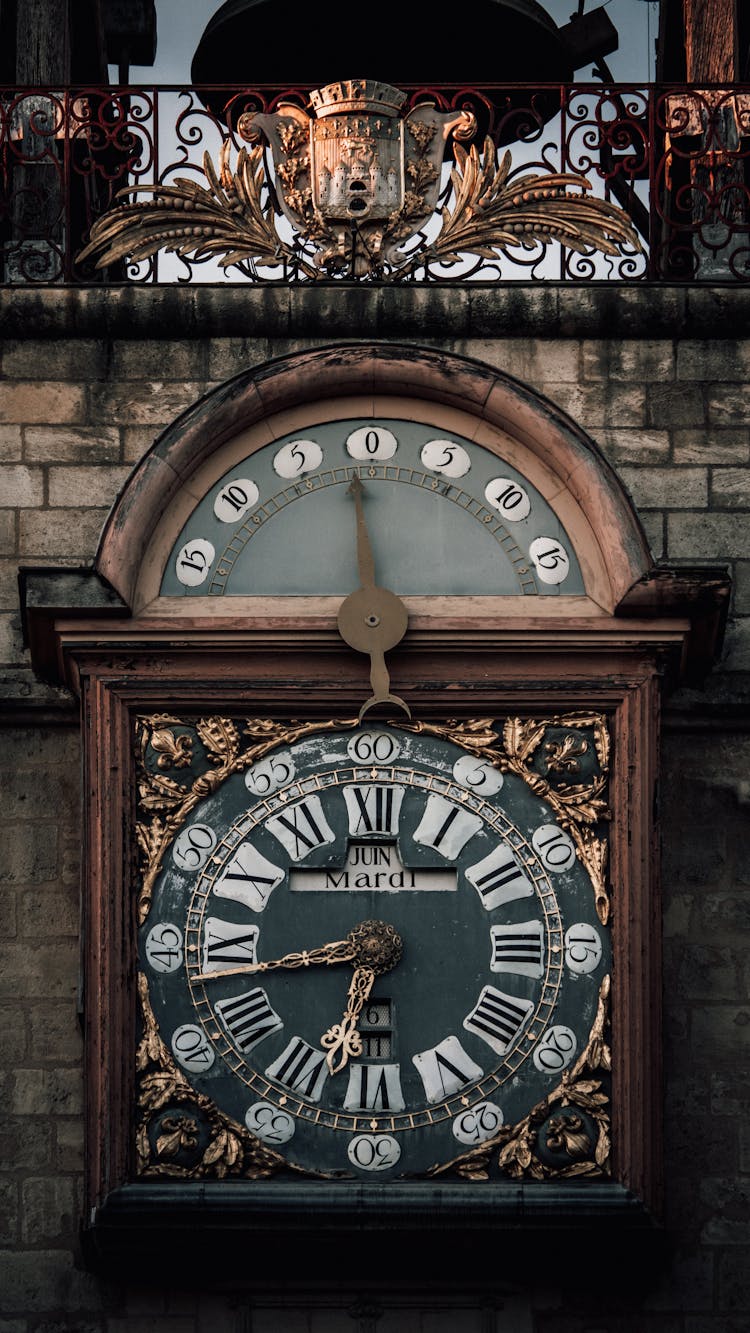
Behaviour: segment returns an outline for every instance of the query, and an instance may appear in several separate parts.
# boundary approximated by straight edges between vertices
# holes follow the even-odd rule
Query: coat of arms
[[[512,174],[509,151],[499,163],[493,141],[462,147],[477,134],[472,112],[441,112],[425,101],[405,111],[406,94],[387,84],[367,78],[336,82],[310,93],[310,113],[291,103],[281,103],[275,113],[243,113],[237,123],[237,133],[249,146],[239,148],[235,171],[231,170],[232,137],[224,139],[217,170],[208,152],[202,160],[208,188],[190,179],[121,191],[119,197],[150,194],[151,200],[131,198],[97,220],[79,262],[95,256],[97,269],[128,257],[138,263],[162,249],[198,263],[215,256],[224,269],[239,264],[249,276],[315,279],[329,277],[388,280],[412,277],[429,266],[440,265],[442,275],[468,256],[493,259],[517,246],[527,250],[557,241],[575,252],[617,255],[624,245],[640,251],[638,238],[627,214],[607,201],[590,195],[590,183],[580,176],[549,173]],[[448,178],[442,166],[449,152],[454,158]],[[440,206],[439,225],[424,231]]]

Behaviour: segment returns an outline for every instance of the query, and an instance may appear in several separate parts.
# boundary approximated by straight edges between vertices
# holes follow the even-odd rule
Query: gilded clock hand
[[[376,972],[372,968],[358,967],[354,971],[348,993],[347,1004],[341,1023],[333,1025],[320,1039],[321,1046],[328,1050],[326,1061],[329,1071],[333,1075],[341,1071],[346,1065],[350,1057],[356,1057],[362,1054],[362,1038],[357,1029],[358,1018],[363,1006],[369,997],[376,977]]]
[[[199,983],[230,976],[254,974],[280,969],[295,969],[319,965],[334,965],[347,962],[374,969],[374,976],[393,967],[401,956],[402,942],[394,928],[388,924],[377,920],[363,921],[353,928],[343,940],[327,943],[310,950],[293,952],[276,959],[198,974],[191,979]]]
[[[359,475],[355,474],[348,490],[355,502],[357,534],[357,560],[361,587],[350,594],[340,606],[338,616],[338,629],[345,642],[357,651],[367,653],[370,658],[370,678],[373,695],[360,709],[359,720],[375,704],[390,703],[400,708],[410,717],[410,708],[401,698],[390,693],[390,680],[384,657],[385,652],[396,645],[404,636],[408,623],[407,611],[401,599],[390,591],[376,585],[373,555],[365,518],[362,497],[363,488]]]

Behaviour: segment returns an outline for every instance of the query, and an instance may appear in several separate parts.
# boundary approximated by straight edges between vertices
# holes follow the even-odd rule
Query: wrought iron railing
[[[418,232],[426,258],[398,271],[366,273],[366,280],[426,281],[544,279],[571,280],[748,281],[750,271],[750,89],[581,84],[575,85],[407,88],[407,107],[431,100],[440,111],[470,110],[477,120],[477,142],[512,154],[507,186],[551,173],[587,179],[593,197],[608,200],[629,214],[639,240],[607,254],[581,244],[574,248],[531,227],[511,245],[446,260],[430,252],[430,223]],[[275,267],[247,257],[224,269],[213,255],[156,253],[140,259],[125,258],[98,271],[92,258],[79,260],[94,223],[112,208],[118,192],[173,185],[180,178],[206,185],[202,162],[206,150],[216,163],[224,141],[233,155],[244,146],[237,125],[243,112],[272,112],[281,102],[309,106],[307,90],[142,87],[0,90],[0,281],[4,284],[58,284],[313,280],[317,275],[302,237],[289,233]],[[270,156],[261,175],[264,208],[279,204]],[[456,188],[448,162],[444,169],[436,219]],[[276,208],[281,235],[288,223]],[[320,277],[336,277],[323,267]]]

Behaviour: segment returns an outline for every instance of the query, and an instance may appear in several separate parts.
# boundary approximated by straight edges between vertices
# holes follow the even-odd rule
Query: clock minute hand
[[[278,959],[270,960],[202,973],[192,978],[194,981],[201,982],[237,975],[255,974],[280,969],[294,969],[319,965],[331,965],[355,961],[355,947],[350,935],[346,939],[328,943],[313,949],[289,953]]]
[[[297,969],[310,966],[349,963],[372,968],[375,975],[390,969],[401,958],[402,942],[394,928],[387,923],[377,920],[367,920],[360,923],[349,932],[345,939],[327,943],[312,949],[288,953],[279,959],[269,960],[199,974],[190,978],[196,982],[205,982],[231,976],[256,974],[279,969]]]
[[[365,518],[362,499],[363,487],[359,475],[355,473],[350,484],[349,493],[353,496],[356,512],[356,531],[357,561],[361,587],[366,588],[372,588],[376,587],[374,559]]]
[[[403,602],[395,593],[376,585],[374,559],[364,513],[362,481],[356,472],[348,489],[355,502],[357,561],[361,586],[349,595],[340,606],[337,620],[339,632],[346,643],[357,651],[367,654],[370,659],[370,680],[373,693],[360,710],[359,719],[375,704],[393,704],[411,717],[409,706],[402,699],[390,692],[390,679],[385,660],[385,652],[400,642],[408,627],[408,615]]]

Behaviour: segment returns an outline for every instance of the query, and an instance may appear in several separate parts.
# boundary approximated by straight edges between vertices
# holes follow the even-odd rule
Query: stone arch
[[[242,372],[202,398],[168,427],[132,473],[105,524],[95,567],[136,613],[153,604],[158,592],[154,571],[215,468],[222,453],[240,434],[266,443],[283,431],[300,428],[350,404],[383,415],[387,408],[428,412],[458,430],[457,421],[479,443],[524,460],[528,474],[537,473],[549,499],[576,537],[578,554],[584,553],[588,613],[612,614],[626,593],[652,566],[647,544],[636,513],[616,474],[593,442],[571,418],[529,387],[481,362],[436,350],[395,344],[339,344],[289,355]]]

